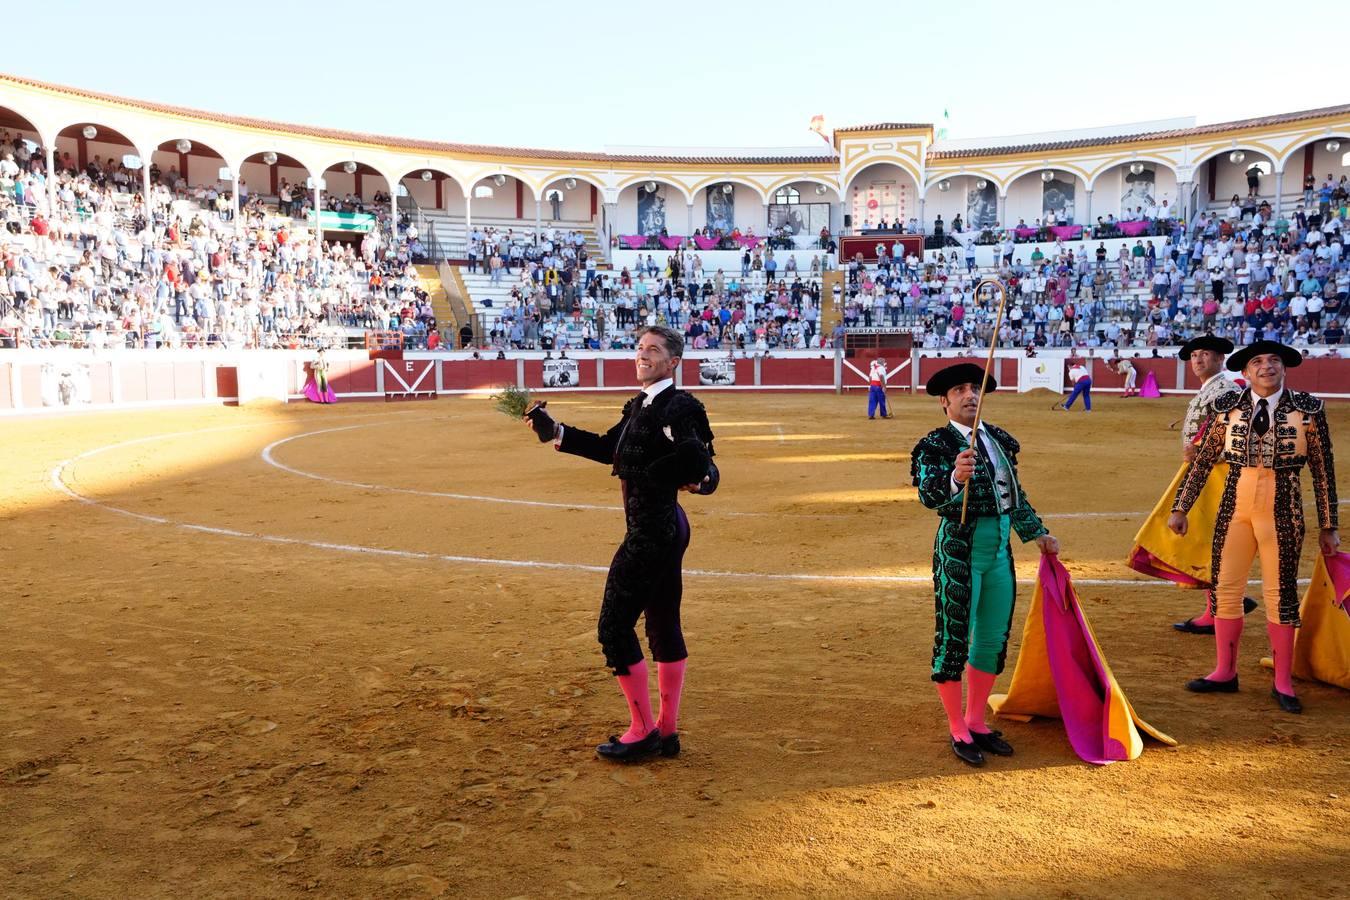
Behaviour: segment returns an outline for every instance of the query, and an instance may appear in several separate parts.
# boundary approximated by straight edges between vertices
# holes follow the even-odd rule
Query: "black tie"
[[[1253,420],[1252,427],[1255,434],[1259,437],[1264,437],[1270,427],[1270,422],[1267,399],[1263,398],[1258,400],[1258,410]]]

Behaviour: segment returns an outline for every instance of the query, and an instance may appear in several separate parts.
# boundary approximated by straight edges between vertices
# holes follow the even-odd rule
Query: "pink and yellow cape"
[[[1027,721],[1036,716],[1061,719],[1073,750],[1086,762],[1100,765],[1137,758],[1143,751],[1142,732],[1167,745],[1176,746],[1176,741],[1139,717],[1120,688],[1079,603],[1068,572],[1055,556],[1042,556],[1039,575],[1008,694],[991,697],[990,704],[997,716]]]
[[[1327,558],[1319,553],[1310,584],[1301,602],[1300,615],[1302,624],[1296,639],[1293,656],[1293,675],[1304,680],[1315,680],[1350,690],[1350,553],[1338,553]],[[1271,662],[1268,658],[1261,661],[1269,667]]]

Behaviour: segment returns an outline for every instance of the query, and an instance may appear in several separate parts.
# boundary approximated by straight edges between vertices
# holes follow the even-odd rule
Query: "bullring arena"
[[[1343,896],[1350,815],[1350,692],[1300,679],[1303,716],[1282,715],[1270,698],[1260,613],[1250,619],[1236,696],[1194,695],[1182,686],[1214,664],[1214,641],[1171,628],[1199,610],[1198,597],[1125,566],[1135,534],[1182,463],[1178,424],[1200,383],[1176,355],[1181,342],[1205,331],[1285,339],[1305,355],[1287,384],[1326,399],[1339,497],[1350,497],[1350,363],[1343,357],[1342,257],[1318,256],[1306,217],[1328,192],[1319,223],[1344,221],[1350,105],[1225,123],[975,146],[944,143],[930,124],[844,127],[810,152],[621,155],[440,144],[245,119],[0,75],[0,126],[26,166],[6,175],[8,291],[0,331],[0,537],[6,589],[0,602],[0,864],[6,897],[452,897]],[[1108,767],[1083,762],[1057,719],[996,720],[1017,753],[974,770],[955,760],[932,684],[934,516],[911,485],[910,448],[945,417],[923,383],[957,359],[984,364],[990,338],[997,343],[985,415],[1020,439],[1019,478],[1052,532],[1115,677],[1142,718],[1177,740]],[[635,390],[632,325],[646,321],[684,330],[690,347],[675,377],[707,406],[722,483],[715,495],[682,495],[693,537],[684,565],[684,630],[691,648],[678,755],[625,766],[596,758],[596,743],[621,727],[620,696],[596,646],[596,615],[610,558],[624,533],[621,492],[607,469],[555,452],[495,405],[506,385],[530,389],[560,421],[603,432]],[[1006,692],[1038,571],[1036,546],[1014,543],[1018,592]],[[1239,233],[1260,262],[1265,228],[1296,236],[1253,281],[1230,259]],[[1213,253],[1223,296],[1257,297],[1266,275],[1271,307],[1206,310],[1204,279]],[[891,418],[867,419],[868,362],[886,357]],[[1080,362],[1094,378],[1092,414],[1057,409]],[[1000,333],[982,278],[1000,284],[1028,324]],[[1117,359],[1128,359],[1158,397],[1125,397]],[[1135,219],[1127,206],[1146,171],[1152,208]],[[1310,579],[1318,550],[1313,519],[1298,575]],[[802,289],[774,289],[768,249]],[[199,263],[210,288],[200,297],[180,274]],[[953,213],[982,221],[948,243]],[[1174,295],[1144,270],[1181,272]],[[1009,255],[1059,262],[1014,272]]]

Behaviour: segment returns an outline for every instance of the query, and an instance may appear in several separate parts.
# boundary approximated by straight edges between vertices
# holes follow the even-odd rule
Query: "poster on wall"
[[[730,234],[735,228],[735,218],[734,185],[729,183],[724,185],[712,185],[705,191],[706,205],[706,220],[708,229],[715,233]]]
[[[562,358],[560,359],[544,359],[543,364],[543,382],[545,387],[567,387],[576,386],[579,382],[579,367],[577,361],[570,359]]]
[[[1043,183],[1043,198],[1042,207],[1044,220],[1052,217],[1061,224],[1070,224],[1074,223],[1075,209],[1076,181],[1071,180],[1062,180],[1058,174],[1051,180]]]
[[[997,189],[992,182],[986,181],[985,187],[980,189],[972,182],[967,198],[966,222],[969,229],[980,230],[991,228],[997,224],[998,213],[997,196]]]
[[[1144,218],[1156,205],[1156,179],[1155,170],[1146,168],[1138,175],[1126,171],[1124,184],[1122,192],[1119,218],[1123,221],[1132,221]]]
[[[854,231],[877,228],[883,220],[890,226],[898,220],[904,225],[908,217],[908,186],[894,181],[887,181],[853,186],[851,203]]]
[[[704,386],[715,385],[731,385],[736,383],[735,361],[729,358],[700,359],[699,368],[699,383]]]
[[[782,227],[791,236],[804,235],[814,237],[820,234],[821,229],[829,227],[830,209],[828,203],[814,203],[810,204],[774,204],[769,207],[769,226],[772,231]]]
[[[42,403],[46,407],[68,407],[89,405],[92,401],[90,377],[90,368],[88,364],[71,361],[56,362],[41,365],[40,375]]]
[[[659,235],[666,227],[666,221],[665,198],[659,194],[659,186],[657,191],[648,192],[645,185],[639,185],[637,197],[638,233],[642,235]]]

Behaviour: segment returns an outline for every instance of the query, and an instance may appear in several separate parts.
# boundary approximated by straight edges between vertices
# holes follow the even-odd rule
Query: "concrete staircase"
[[[433,312],[440,327],[448,332],[455,330],[462,324],[450,303],[450,299],[436,266],[423,264],[414,266],[420,288],[429,294]]]

